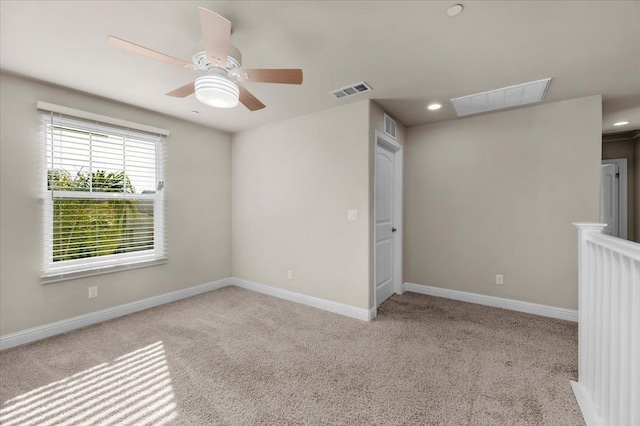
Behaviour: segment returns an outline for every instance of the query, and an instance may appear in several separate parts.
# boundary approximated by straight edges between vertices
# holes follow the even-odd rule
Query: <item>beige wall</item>
[[[232,136],[197,125],[116,102],[1,73],[0,78],[0,214],[0,334],[5,334],[231,276],[363,308],[373,306],[372,239],[374,132],[383,129],[383,111],[376,103],[366,100],[239,133]],[[600,97],[591,97],[405,129],[399,122],[397,141],[405,145],[405,219],[404,272],[406,281],[572,308],[576,306],[575,220],[597,220],[600,150]],[[35,103],[40,100],[168,129],[166,182],[170,264],[47,285],[40,284],[42,245],[42,142]],[[359,222],[347,222],[347,209],[359,209]],[[88,301],[87,287],[98,285],[100,297]],[[505,275],[504,287],[494,285],[497,272]],[[287,270],[293,270],[293,280],[287,280]]]
[[[231,178],[231,156],[230,135],[148,111],[53,86],[25,80],[11,75],[1,74],[0,80],[0,334],[5,334],[212,281],[230,276]],[[40,284],[42,249],[42,194],[41,190],[43,141],[39,132],[41,126],[35,103],[39,100],[167,129],[172,133],[167,139],[166,193],[168,226],[169,264],[46,285]],[[90,300],[87,296],[88,286],[99,285],[99,298]]]
[[[370,279],[369,306],[373,307],[375,303],[374,298],[375,289],[374,276],[375,261],[374,256],[374,232],[375,228],[374,215],[375,208],[374,204],[375,176],[375,155],[376,151],[375,132],[377,131],[384,134],[384,115],[386,111],[376,103],[371,101],[370,107],[369,122],[370,158],[369,179],[370,189],[369,187],[370,197],[369,213],[370,229],[369,235],[370,245]],[[396,121],[396,142],[404,146],[406,139],[406,129],[404,125]],[[402,228],[400,232],[405,232]]]
[[[365,100],[335,108],[238,133],[233,136],[232,152],[233,234],[232,242],[233,276],[243,279],[362,308],[368,308],[369,280],[369,215],[369,101]],[[347,209],[359,209],[359,222],[347,221]],[[293,280],[287,280],[287,270],[293,270]]]
[[[602,160],[609,159],[627,158],[627,189],[628,205],[627,224],[628,234],[627,236],[629,240],[636,240],[635,235],[635,185],[635,178],[636,174],[635,167],[635,142],[631,140],[624,141],[604,142],[602,146]]]
[[[601,150],[601,96],[593,96],[508,111],[430,124],[409,129],[406,147],[405,226],[404,265],[404,281],[573,309],[577,309],[577,233],[572,221],[598,221]],[[495,274],[504,274],[504,286],[495,285]]]

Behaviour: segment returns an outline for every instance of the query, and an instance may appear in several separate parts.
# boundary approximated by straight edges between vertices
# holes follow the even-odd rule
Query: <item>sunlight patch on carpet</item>
[[[117,358],[112,363],[104,363],[42,387],[30,391],[6,401],[0,411],[0,424],[6,426],[49,425],[87,425],[100,423],[106,425],[144,425],[148,424],[161,425],[174,420],[177,416],[172,385],[163,345],[160,341]]]

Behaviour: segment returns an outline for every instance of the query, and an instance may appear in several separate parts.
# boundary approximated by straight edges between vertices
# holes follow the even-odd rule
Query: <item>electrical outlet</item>
[[[89,287],[88,291],[89,293],[88,297],[91,299],[92,298],[97,298],[98,296],[98,287],[96,286],[92,286],[94,287]]]
[[[288,278],[289,280],[293,279],[293,272],[294,271],[290,270],[288,272]]]
[[[503,275],[496,275],[496,284],[499,285],[503,285],[504,283],[504,279]]]
[[[358,221],[358,210],[356,209],[352,209],[354,210],[348,210],[348,217],[347,215],[348,221]]]

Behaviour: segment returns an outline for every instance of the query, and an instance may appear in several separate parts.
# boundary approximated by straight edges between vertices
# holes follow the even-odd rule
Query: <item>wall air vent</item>
[[[388,115],[385,112],[384,117],[384,131],[386,134],[394,139],[396,139],[396,121]]]
[[[362,82],[357,83],[335,90],[329,92],[330,95],[338,99],[341,99],[361,93],[371,91],[372,89],[366,82],[362,81]]]
[[[450,100],[457,116],[464,116],[530,104],[541,102],[543,100],[549,85],[551,78],[545,79],[507,87],[494,90],[461,97],[455,98]]]

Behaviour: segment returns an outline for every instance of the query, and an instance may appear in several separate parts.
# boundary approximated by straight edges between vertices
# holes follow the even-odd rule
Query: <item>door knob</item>
[[[396,232],[398,230],[394,227],[392,227],[392,232]]]

